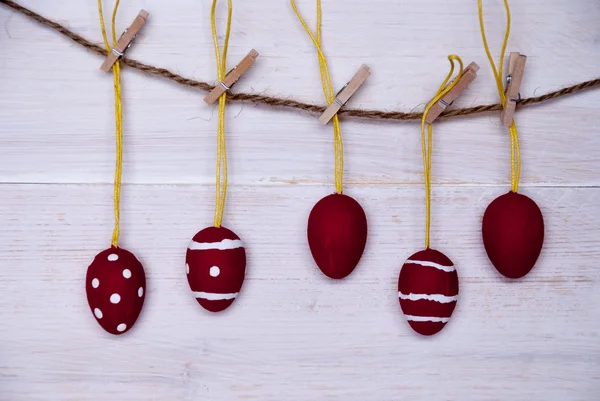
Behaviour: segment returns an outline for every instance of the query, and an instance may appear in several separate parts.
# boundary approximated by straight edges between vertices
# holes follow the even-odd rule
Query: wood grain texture
[[[204,186],[125,186],[122,245],[136,254],[145,266],[148,282],[146,305],[137,324],[127,337],[117,339],[99,330],[87,307],[82,283],[86,268],[95,253],[108,245],[111,228],[110,185],[5,185],[1,195],[3,240],[0,245],[2,296],[2,399],[53,399],[57,393],[68,399],[102,400],[116,398],[136,400],[155,399],[311,399],[315,397],[349,399],[428,399],[442,394],[449,399],[461,399],[471,392],[479,399],[531,398],[538,394],[557,399],[589,399],[598,390],[599,280],[597,241],[599,190],[564,188],[525,191],[542,204],[547,223],[547,242],[536,270],[519,283],[505,281],[493,270],[480,245],[480,217],[487,204],[498,194],[497,188],[436,188],[432,245],[448,254],[456,263],[461,281],[460,299],[452,320],[440,335],[429,339],[416,337],[404,322],[397,300],[397,276],[404,259],[423,246],[423,189],[402,189],[367,186],[348,191],[365,206],[371,228],[364,259],[353,274],[341,283],[325,279],[311,259],[305,237],[306,219],[314,200],[330,191],[323,187],[233,187],[225,223],[243,238],[248,254],[247,278],[240,297],[232,307],[217,317],[199,308],[189,291],[183,268],[186,245],[196,231],[211,221],[211,210],[203,207],[212,201],[212,189]],[[577,250],[568,238],[578,238]]]
[[[537,267],[524,280],[508,282],[492,269],[480,241],[481,217],[488,202],[509,190],[509,138],[497,115],[441,122],[434,127],[432,245],[456,262],[461,284],[458,306],[448,326],[436,338],[418,338],[403,319],[397,299],[397,276],[404,259],[424,246],[424,194],[418,125],[342,121],[346,158],[346,192],[360,202],[368,216],[369,236],[364,257],[355,272],[341,283],[327,280],[312,261],[306,240],[306,221],[313,204],[333,190],[333,141],[331,128],[319,125],[318,116],[243,105],[228,105],[226,126],[231,184],[223,223],[243,238],[248,254],[247,278],[237,303],[218,317],[202,310],[190,294],[184,267],[185,249],[192,235],[213,221],[216,108],[203,103],[204,94],[124,69],[125,154],[121,244],[142,260],[148,277],[148,296],[139,321],[128,335],[118,339],[100,331],[87,308],[83,280],[92,256],[109,245],[112,228],[112,180],[114,165],[113,79],[97,70],[101,59],[0,6],[0,393],[0,401],[49,400],[369,400],[597,400],[600,388],[600,272],[599,268],[600,184],[600,95],[593,91],[516,113],[523,153],[522,192],[538,202],[546,219],[546,243]],[[341,87],[363,62],[369,65],[373,75],[349,103],[354,107],[408,110],[429,100],[447,71],[446,54],[454,53],[481,66],[478,77],[456,104],[465,105],[494,102],[498,99],[478,33],[475,1],[406,0],[402,1],[324,1],[323,40],[335,87]],[[600,62],[600,4],[595,0],[513,0],[513,27],[509,49],[529,56],[522,93],[540,93],[594,77]],[[241,59],[254,46],[261,54],[255,66],[236,84],[236,90],[265,92],[323,104],[316,53],[286,1],[235,2],[229,60]],[[142,7],[152,15],[131,50],[133,57],[196,78],[217,81],[209,19],[210,1],[131,0],[122,4],[116,25],[125,28]],[[22,0],[23,4],[100,42],[95,2]],[[485,5],[488,36],[497,55],[504,22],[502,1],[488,0]],[[310,24],[314,24],[314,1],[301,0],[298,5]],[[218,6],[219,26],[224,26],[225,3]]]

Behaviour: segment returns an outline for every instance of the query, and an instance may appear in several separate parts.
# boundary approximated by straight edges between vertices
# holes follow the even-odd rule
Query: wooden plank
[[[9,20],[6,30],[0,29],[0,45],[4,51],[0,68],[0,182],[111,182],[114,171],[114,89],[96,70],[100,59],[50,31],[0,6],[0,20]],[[473,40],[473,30],[453,20],[432,15],[434,28],[421,33],[421,20],[413,16],[430,12],[431,0],[394,3],[387,10],[399,19],[378,26],[378,34],[389,39],[390,46],[375,46],[370,38],[346,32],[350,16],[371,15],[373,5],[347,0],[342,8],[324,5],[324,38],[334,86],[339,88],[361,63],[368,62],[377,74],[352,100],[356,107],[409,111],[421,109],[447,68],[448,43],[438,39],[453,31],[452,42],[461,43],[461,55],[480,63],[479,78],[470,86],[469,94],[456,100],[456,107],[498,102],[498,95],[479,40]],[[125,142],[124,183],[214,183],[217,114],[202,104],[203,93],[123,69]],[[307,114],[239,104],[227,104],[226,131],[232,181],[238,184],[313,183],[333,181],[333,148],[331,127],[323,127]],[[599,162],[600,142],[592,127],[600,126],[597,90],[518,112],[523,159],[523,183],[539,185],[600,185]],[[265,61],[237,83],[237,90],[274,94],[310,102],[322,102],[323,96],[314,47],[289,19],[271,17],[290,14],[289,3],[283,2],[268,8],[236,3],[234,15],[246,16],[234,25],[246,33],[232,37],[231,54],[241,54],[258,44]],[[438,182],[448,184],[506,184],[510,183],[509,138],[496,113],[479,117],[445,121],[437,126],[434,144],[434,173]],[[345,120],[342,125],[347,183],[417,184],[423,181],[418,122],[395,124]],[[159,15],[137,43],[135,57],[144,62],[166,67],[183,75],[212,82],[216,76],[209,17],[199,18],[201,5],[183,0],[176,9],[160,2],[152,5],[152,15]],[[537,61],[529,63],[521,94],[527,96],[557,89],[561,85],[591,78],[600,59],[589,30],[562,32],[545,25],[524,36],[510,36]],[[55,20],[66,21],[84,37],[99,39],[96,3],[40,2],[31,7]],[[594,14],[590,12],[597,0],[579,0],[566,17],[551,13],[564,26],[579,26]],[[467,21],[473,21],[473,5],[453,0],[444,4]],[[574,66],[541,61],[556,59],[553,47],[538,44],[564,43],[564,59],[583,60]],[[515,15],[545,6],[537,0],[511,4]],[[503,7],[485,11],[490,20],[504,20]],[[121,10],[116,25],[127,26],[132,14]],[[420,32],[419,41],[413,39],[405,32]],[[130,8],[135,13],[143,4]]]
[[[149,290],[144,312],[130,336],[118,340],[99,331],[86,306],[82,281],[93,254],[108,245],[112,227],[112,182],[114,170],[114,89],[98,76],[98,57],[0,5],[0,49],[0,292],[0,401],[209,400],[396,400],[470,399],[595,400],[600,389],[598,259],[600,137],[593,129],[600,125],[597,90],[518,112],[523,163],[522,190],[538,202],[546,215],[546,244],[539,266],[521,283],[506,283],[492,271],[480,243],[480,218],[487,203],[509,188],[509,137],[494,115],[440,122],[435,128],[432,245],[448,254],[458,266],[461,283],[460,303],[451,322],[438,338],[416,338],[403,320],[395,296],[398,271],[404,259],[422,245],[424,210],[418,122],[397,124],[344,120],[345,192],[361,201],[369,218],[369,239],[363,261],[349,279],[336,285],[324,279],[311,260],[305,237],[307,215],[316,201],[333,190],[333,158],[331,128],[315,124],[315,116],[243,104],[228,104],[226,130],[231,181],[224,221],[248,244],[248,276],[242,294],[230,311],[218,317],[204,313],[187,291],[182,257],[192,234],[213,220],[216,115],[202,104],[203,93],[123,69],[125,142],[122,245],[135,253],[146,266]],[[476,11],[468,1],[405,0],[377,8],[370,2],[348,0],[343,3],[323,2],[323,35],[334,86],[339,88],[360,63],[369,63],[378,75],[352,99],[357,108],[410,111],[421,109],[446,66],[443,56],[460,43],[460,54],[481,64],[480,77],[455,103],[456,107],[498,102],[497,92],[478,37],[473,36]],[[600,59],[596,41],[597,0],[557,0],[555,8],[540,0],[511,2],[513,17],[511,41],[537,62],[529,64],[521,92],[527,97],[591,78]],[[237,84],[236,90],[271,94],[314,103],[323,96],[314,48],[291,16],[288,2],[235,2],[231,55],[259,45],[265,62]],[[183,0],[174,8],[170,2],[152,2],[153,24],[136,47],[135,59],[212,83],[216,73],[207,4]],[[23,4],[91,39],[100,39],[95,2],[51,2],[22,0]],[[131,14],[147,4],[122,4],[116,26],[129,25]],[[525,30],[521,16],[544,9],[544,24]],[[504,21],[504,7],[485,9],[489,21]],[[562,58],[578,63],[555,62],[557,45]],[[223,23],[224,9],[217,9],[219,23]],[[428,29],[416,15],[427,15]]]
[[[185,278],[184,253],[190,237],[212,221],[213,189],[207,186],[129,185],[123,188],[122,246],[136,254],[145,266],[148,282],[146,306],[134,330],[118,340],[99,329],[88,310],[82,285],[86,267],[96,252],[109,244],[112,226],[111,185],[2,185],[0,193],[1,339],[0,398],[16,401],[57,397],[93,401],[119,398],[136,401],[173,398],[191,400],[210,396],[212,400],[253,399],[265,400],[331,398],[358,400],[377,394],[377,399],[497,399],[499,393],[508,398],[593,399],[598,389],[600,334],[600,303],[597,235],[600,188],[522,188],[542,206],[546,220],[546,245],[537,267],[521,282],[506,282],[490,267],[480,242],[480,218],[486,204],[506,189],[494,187],[434,187],[432,245],[448,254],[457,266],[462,286],[457,309],[449,325],[436,338],[422,339],[413,334],[401,316],[397,297],[397,274],[404,259],[423,246],[424,205],[422,188],[375,186],[346,189],[365,207],[370,226],[366,254],[355,272],[345,282],[331,283],[314,266],[305,240],[306,220],[313,203],[333,189],[319,186],[230,187],[225,223],[243,238],[248,252],[248,275],[239,299],[226,314],[217,317],[202,310],[191,295]]]

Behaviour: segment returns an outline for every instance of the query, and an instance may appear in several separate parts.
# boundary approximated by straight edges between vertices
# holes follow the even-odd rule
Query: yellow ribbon
[[[483,11],[482,0],[478,0],[478,10],[480,29],[484,47],[488,59],[491,66],[499,95],[503,106],[505,106],[507,100],[505,95],[503,81],[503,62],[510,33],[511,17],[508,1],[504,0],[507,19],[507,23],[499,60],[498,69],[494,62],[489,49],[485,32],[483,17]],[[519,142],[517,129],[514,118],[509,128],[511,143],[511,190],[517,193],[519,184],[521,163]]]
[[[223,93],[219,99],[219,113],[217,141],[216,191],[216,201],[214,219],[214,227],[220,227],[222,223],[227,187],[227,161],[225,137],[225,115],[226,93]],[[232,1],[228,0],[228,10],[226,30],[222,55],[219,48],[215,19],[215,12],[217,0],[213,0],[211,11],[211,21],[212,33],[215,50],[218,76],[219,82],[222,82],[226,75],[226,59],[230,34],[232,10]],[[223,167],[223,173],[221,173],[221,164]],[[223,182],[221,183],[221,177]]]
[[[426,189],[426,220],[425,247],[429,249],[430,243],[431,197],[431,165],[432,143],[432,124],[426,122],[427,115],[432,107],[458,83],[458,79],[455,79],[450,85],[446,86],[453,75],[455,67],[455,60],[459,65],[459,69],[457,77],[461,76],[463,72],[463,63],[459,56],[451,54],[447,57],[450,62],[450,71],[440,86],[433,99],[427,105],[422,116],[421,127],[422,154],[423,160],[425,185]],[[425,129],[426,123],[428,132],[426,140]]]
[[[321,1],[317,0],[317,18],[316,39],[297,8],[294,0],[291,0],[291,5],[299,20],[311,39],[317,50],[320,69],[320,73],[324,95],[327,101],[328,105],[335,101],[335,97],[325,56],[321,48],[321,24],[322,16]],[[334,136],[335,173],[335,178],[336,192],[341,194],[343,189],[343,144],[340,127],[339,119],[336,113],[333,118]]]
[[[117,247],[119,238],[120,229],[119,225],[120,217],[120,194],[122,170],[123,137],[122,120],[121,86],[120,81],[120,64],[118,59],[112,67],[114,85],[115,107],[116,135],[116,164],[114,182],[114,209],[115,223],[111,242],[113,246]],[[109,43],[105,26],[101,0],[98,0],[98,8],[103,39],[107,52],[111,53],[111,47]],[[111,21],[113,46],[117,46],[117,39],[115,25],[115,21],[118,8],[120,1],[116,0]]]

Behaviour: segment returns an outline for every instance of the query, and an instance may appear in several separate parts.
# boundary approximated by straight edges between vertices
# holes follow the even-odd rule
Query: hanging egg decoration
[[[317,265],[324,274],[333,279],[341,279],[349,275],[356,267],[361,257],[365,247],[367,238],[367,221],[364,211],[358,202],[350,196],[334,193],[323,198],[314,206],[309,216],[307,234],[309,246],[313,257]]]
[[[439,110],[429,118],[428,114],[438,102],[451,102],[449,95],[465,77],[477,71],[478,67],[473,63],[468,67],[467,72],[463,71],[463,63],[459,56],[451,54],[447,57],[451,64],[450,71],[432,100],[428,103],[422,116],[421,125],[421,137],[425,184],[425,249],[415,253],[406,260],[400,271],[398,279],[398,297],[400,306],[404,315],[412,329],[419,334],[427,336],[433,335],[441,331],[450,319],[457,303],[459,288],[459,281],[456,269],[452,261],[445,254],[430,248],[431,208],[431,182],[433,128],[432,123],[439,114]],[[456,67],[458,63],[459,71],[457,77],[448,84]],[[426,122],[429,126],[426,134]],[[460,94],[464,87],[455,94]]]
[[[93,314],[97,321],[103,329],[112,334],[119,335],[128,331],[132,328],[140,313],[144,302],[146,290],[146,282],[145,273],[142,265],[132,253],[124,249],[114,246],[99,253],[88,268],[86,276],[86,292],[88,303]]]
[[[217,312],[224,310],[232,304],[240,292],[245,277],[246,259],[245,249],[242,242],[238,236],[227,228],[210,226],[202,230],[195,235],[189,245],[186,255],[186,273],[190,287],[198,303],[208,311]]]
[[[450,318],[455,308],[458,297],[459,283],[457,272],[451,260],[442,253],[436,250],[428,248],[414,254],[408,258],[401,269],[398,281],[398,295],[401,308],[411,328],[419,334],[427,336],[435,334],[442,330]]]
[[[485,250],[490,260],[499,273],[508,278],[516,279],[525,276],[534,266],[541,252],[544,238],[544,221],[542,213],[537,204],[530,197],[511,191],[494,200],[487,208],[484,214],[482,224],[482,234]]]

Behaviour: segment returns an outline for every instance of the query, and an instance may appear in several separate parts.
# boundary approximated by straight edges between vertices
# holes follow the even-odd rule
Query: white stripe
[[[405,315],[407,319],[407,320],[411,321],[422,322],[440,322],[445,323],[449,321],[449,318],[437,317],[416,316],[410,315]]]
[[[219,242],[197,242],[192,240],[188,248],[190,250],[227,250],[239,248],[243,248],[242,240],[238,239],[234,240],[229,239],[225,239]]]
[[[447,272],[451,272],[456,270],[454,266],[447,266],[432,262],[428,261],[425,261],[411,260],[410,259],[405,262],[405,264],[415,264],[423,266],[432,267]]]
[[[193,292],[194,296],[198,298],[209,300],[226,300],[235,299],[239,293],[238,292],[234,293],[217,293],[197,292]]]
[[[397,293],[400,299],[413,301],[424,300],[433,301],[441,303],[449,303],[457,301],[458,296],[447,296],[440,294],[417,294],[411,293],[407,295],[400,292]]]

